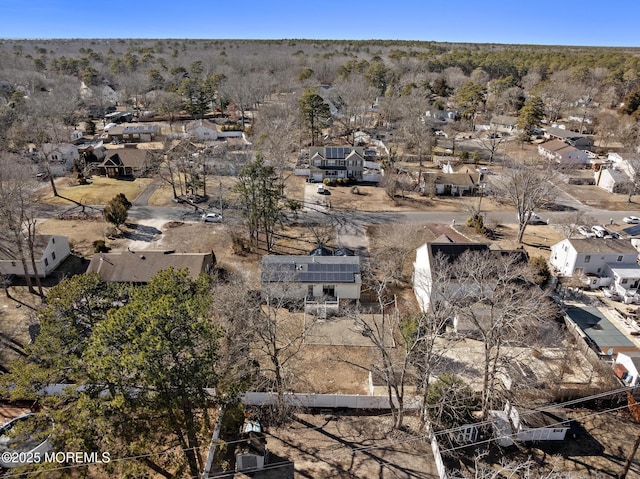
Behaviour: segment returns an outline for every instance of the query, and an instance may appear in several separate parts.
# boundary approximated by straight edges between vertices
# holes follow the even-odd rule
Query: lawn
[[[132,181],[120,180],[110,178],[95,176],[90,179],[91,183],[87,185],[79,185],[72,179],[67,177],[56,179],[56,188],[60,197],[54,197],[49,184],[38,191],[42,196],[38,199],[39,201],[52,204],[69,204],[66,198],[89,205],[102,205],[107,203],[117,194],[122,193],[132,202],[152,181],[152,179],[146,178],[138,178]]]

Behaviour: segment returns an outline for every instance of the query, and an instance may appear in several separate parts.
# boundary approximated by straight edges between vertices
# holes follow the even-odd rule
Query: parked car
[[[627,223],[628,224],[640,224],[640,218],[635,216],[629,216],[623,218],[623,222]]]
[[[528,222],[529,225],[536,225],[547,224],[547,221],[543,220],[539,215],[534,212],[532,212]],[[518,214],[518,221],[520,221],[520,218]]]
[[[320,194],[325,194],[326,190],[325,189],[324,184],[321,184],[317,186],[317,193]]]
[[[597,225],[591,227],[593,233],[594,233],[597,238],[603,238],[608,234],[607,230],[604,227]]]
[[[594,238],[596,237],[595,233],[591,231],[585,226],[582,225],[577,228],[578,233],[587,238]]]
[[[216,213],[205,213],[207,214],[203,214],[201,218],[203,222],[210,223],[218,223],[222,222],[222,216]]]

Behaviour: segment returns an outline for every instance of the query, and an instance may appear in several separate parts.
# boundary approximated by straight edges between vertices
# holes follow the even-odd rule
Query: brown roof
[[[213,253],[176,253],[170,250],[151,251],[147,250],[139,251],[128,251],[101,253],[93,256],[86,273],[98,273],[103,281],[108,282],[137,283],[147,283],[156,273],[170,268],[179,269],[187,269],[190,275],[194,278],[198,277],[202,272],[207,272],[207,268],[213,266],[214,257]]]
[[[452,174],[439,174],[436,179],[436,184],[449,184],[457,186],[466,186],[473,187],[477,182],[477,178],[467,173],[454,173]]]
[[[565,151],[569,151],[576,150],[576,148],[558,139],[553,140],[549,141],[542,144],[540,146],[550,152],[555,153],[561,154],[561,152]]]
[[[148,159],[148,150],[133,148],[120,148],[115,150],[109,150],[104,160],[100,166],[114,166],[112,165],[130,167],[134,169],[141,169],[145,167]]]

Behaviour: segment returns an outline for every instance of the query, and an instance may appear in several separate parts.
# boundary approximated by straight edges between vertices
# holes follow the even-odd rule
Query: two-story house
[[[46,143],[42,145],[42,152],[45,156],[48,164],[48,172],[54,176],[63,176],[73,169],[74,164],[79,160],[79,151],[76,145],[68,143],[60,143],[56,144]]]
[[[560,276],[576,277],[593,289],[604,287],[611,287],[625,297],[631,297],[636,294],[640,283],[640,265],[638,265],[638,252],[628,240],[614,239],[586,238],[582,239],[566,239],[551,246],[550,264]]]
[[[329,256],[314,250],[310,256],[296,255],[265,255],[262,259],[261,283],[263,296],[283,300],[298,300],[303,301],[306,307],[327,307],[338,308],[341,300],[359,300],[361,291],[361,279],[360,260],[359,256],[344,255],[340,256]]]
[[[56,235],[36,235],[34,239],[34,254],[36,271],[35,275],[42,278],[49,276],[70,254],[70,248],[68,240],[66,236]],[[20,256],[14,243],[9,241],[0,241],[0,274],[7,275],[25,276],[25,270]],[[30,276],[34,276],[34,272],[33,267],[27,246],[25,244],[25,253],[27,256],[27,272]]]
[[[320,182],[326,178],[347,178],[357,181],[378,181],[378,174],[368,175],[368,169],[379,173],[380,165],[375,161],[373,161],[376,157],[370,154],[375,152],[364,147],[355,147],[347,146],[343,147],[329,146],[311,147],[309,154],[309,176],[313,181]]]
[[[413,278],[413,289],[420,308],[423,312],[427,312],[434,299],[433,289],[436,270],[441,264],[454,264],[465,252],[490,252],[496,255],[516,255],[519,261],[527,261],[526,251],[522,250],[509,251],[505,250],[491,250],[489,244],[483,243],[468,243],[454,242],[443,234],[433,242],[423,244],[416,251],[416,259],[413,264],[414,269]],[[453,278],[448,284],[448,291],[443,294],[451,296],[465,293],[465,282]]]

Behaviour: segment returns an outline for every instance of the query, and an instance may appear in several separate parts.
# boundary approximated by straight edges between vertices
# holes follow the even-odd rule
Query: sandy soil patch
[[[436,478],[437,474],[434,461],[428,445],[417,432],[392,431],[390,418],[386,416],[347,416],[298,414],[288,427],[274,428],[267,432],[268,448],[277,455],[294,461],[296,477],[367,478],[393,479],[414,478]],[[407,418],[407,423],[411,422],[413,418]]]

